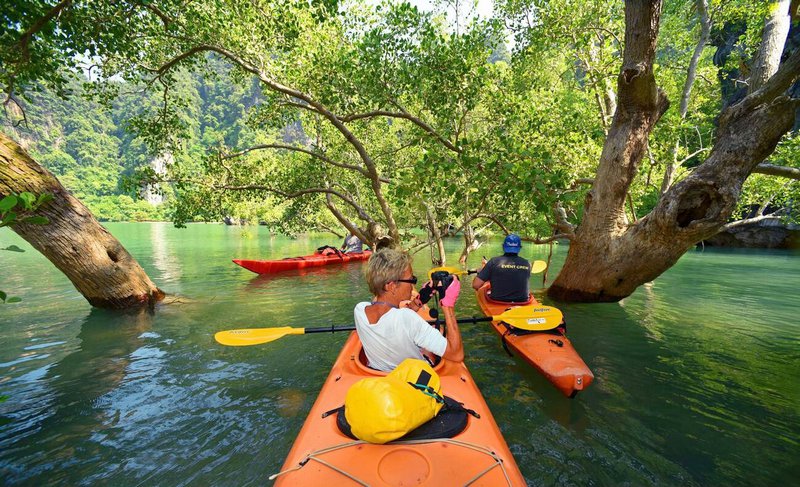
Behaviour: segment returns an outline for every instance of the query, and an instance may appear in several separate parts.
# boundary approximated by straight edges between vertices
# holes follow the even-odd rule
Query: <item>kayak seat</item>
[[[395,441],[418,440],[422,440],[444,438],[452,438],[459,434],[466,428],[470,411],[466,409],[456,400],[448,396],[444,396],[445,404],[437,416]],[[337,425],[340,431],[345,435],[353,439],[358,440],[353,434],[344,414],[344,408],[343,406],[337,410]]]
[[[518,306],[527,305],[533,303],[537,303],[532,293],[529,293],[529,297],[527,301],[503,301],[495,300],[491,298],[491,290],[486,291],[486,297],[488,302],[493,303],[512,306]]]
[[[366,369],[370,371],[374,371],[378,375],[386,375],[386,373],[373,368],[368,365],[368,361],[365,353],[363,347],[360,350],[358,359],[359,361],[359,365]],[[432,363],[428,357],[424,357],[427,362],[436,370],[438,365],[440,364],[442,360],[441,357],[434,355],[434,359]]]

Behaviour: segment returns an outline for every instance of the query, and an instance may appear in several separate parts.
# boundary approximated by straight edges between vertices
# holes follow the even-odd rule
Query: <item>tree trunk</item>
[[[701,31],[687,70],[687,77],[685,81],[679,105],[679,115],[681,121],[685,120],[687,115],[691,92],[695,80],[697,75],[697,67],[701,54],[709,40],[711,28],[711,22],[708,15],[708,7],[707,0],[697,0],[697,7]],[[678,155],[680,147],[680,137],[677,137],[672,152],[672,160],[667,165],[662,182],[660,193],[665,193],[673,184],[676,172],[681,163],[678,159]]]
[[[432,264],[435,266],[443,266],[446,262],[446,256],[442,237],[438,227],[438,223],[435,218],[428,204],[424,204],[426,211],[426,216],[430,243],[431,257]]]
[[[602,302],[617,301],[630,295],[638,286],[655,278],[668,269],[695,243],[716,233],[727,221],[734,210],[745,179],[774,149],[781,137],[791,129],[800,101],[782,96],[800,74],[800,50],[794,53],[774,76],[757,92],[725,110],[720,118],[717,139],[709,158],[689,176],[665,193],[651,213],[631,226],[625,219],[624,198],[644,153],[647,137],[666,105],[666,100],[659,94],[652,75],[653,51],[660,12],[660,2],[630,1],[626,3],[626,40],[623,68],[619,80],[620,105],[604,147],[593,188],[587,196],[584,218],[571,243],[564,267],[547,293],[554,298],[571,301]]]
[[[762,36],[762,42],[753,64],[752,72],[748,86],[748,93],[752,93],[764,85],[767,81],[778,69],[791,22],[789,14],[790,0],[772,0],[769,4],[769,9]]]
[[[164,298],[164,293],[155,286],[138,263],[110,233],[100,225],[88,209],[68,192],[51,173],[37,163],[16,143],[0,132],[0,198],[11,193],[28,192],[38,194],[48,193],[54,196],[53,201],[44,205],[36,214],[47,217],[50,221],[47,225],[25,224],[14,224],[9,227],[40,252],[68,277],[82,295],[95,307],[120,309],[152,304]]]

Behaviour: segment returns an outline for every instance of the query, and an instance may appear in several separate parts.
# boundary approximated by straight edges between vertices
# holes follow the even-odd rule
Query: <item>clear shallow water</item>
[[[349,325],[354,303],[367,297],[360,263],[259,277],[229,262],[233,258],[274,258],[306,254],[324,243],[338,244],[323,234],[293,240],[258,229],[196,224],[180,231],[167,224],[107,224],[162,289],[179,297],[178,302],[158,307],[155,313],[119,313],[92,309],[53,266],[10,231],[0,231],[0,248],[13,244],[28,250],[24,253],[0,252],[0,289],[25,301],[0,307],[0,396],[8,396],[0,405],[0,478],[4,485],[262,485],[278,471],[343,342],[345,334],[291,336],[269,345],[236,348],[222,347],[213,341],[213,332],[238,327]],[[530,485],[791,485],[800,473],[800,342],[800,255],[773,251],[724,251],[709,249],[687,253],[672,269],[619,304],[562,305],[573,343],[596,375],[595,384],[572,400],[563,397],[521,360],[507,357],[486,324],[462,325],[468,364]],[[474,298],[465,290],[456,307],[459,317],[479,314]],[[562,264],[567,248],[556,248],[550,278]],[[418,276],[430,267],[422,251],[414,264]],[[459,240],[448,242],[451,262],[457,259]],[[544,259],[547,251],[526,249],[523,256]],[[483,253],[494,254],[488,247],[472,257],[473,267]],[[532,277],[533,288],[541,286],[541,275]]]

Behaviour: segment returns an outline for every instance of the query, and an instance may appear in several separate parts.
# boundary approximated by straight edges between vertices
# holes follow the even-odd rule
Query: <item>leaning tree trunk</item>
[[[11,228],[40,252],[68,277],[82,295],[95,307],[119,309],[151,304],[164,298],[164,293],[155,286],[138,263],[108,231],[100,225],[89,210],[68,192],[52,174],[33,160],[19,145],[0,132],[0,198],[11,193],[29,192],[35,194],[50,193],[55,199],[41,208],[35,213],[50,219],[47,225],[25,224],[12,224]]]
[[[571,242],[565,265],[547,294],[557,299],[588,302],[617,301],[630,295],[638,286],[655,278],[668,269],[695,243],[716,233],[728,220],[735,208],[745,179],[774,149],[781,137],[791,129],[800,101],[783,96],[800,73],[800,50],[794,53],[762,88],[724,111],[720,119],[716,142],[709,158],[689,176],[665,193],[651,213],[634,224],[628,224],[624,210],[625,195],[636,173],[646,146],[646,138],[666,106],[666,101],[658,91],[652,76],[653,53],[660,9],[658,2],[628,1],[626,5],[626,41],[623,68],[619,78],[620,103],[602,154],[596,180],[587,197],[584,218]]]

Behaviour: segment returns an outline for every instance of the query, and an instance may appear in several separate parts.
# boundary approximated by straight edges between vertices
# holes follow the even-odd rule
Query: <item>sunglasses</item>
[[[411,278],[407,279],[396,279],[395,282],[401,282],[408,283],[414,285],[416,285],[418,281],[417,277],[412,275]]]

